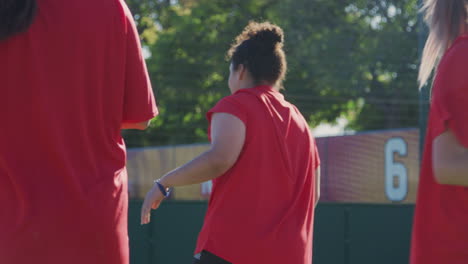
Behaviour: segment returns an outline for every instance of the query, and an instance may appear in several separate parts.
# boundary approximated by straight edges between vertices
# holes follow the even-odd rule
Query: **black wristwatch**
[[[166,198],[170,196],[171,190],[172,189],[168,188],[165,187],[161,184],[159,179],[155,181],[155,183],[158,187],[159,189]]]

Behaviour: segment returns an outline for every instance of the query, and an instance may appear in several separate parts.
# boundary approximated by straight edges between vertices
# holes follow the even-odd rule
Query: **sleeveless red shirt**
[[[283,95],[267,86],[259,86],[251,89],[243,89],[221,100],[208,114],[208,120],[215,113],[229,113],[241,119],[246,127],[246,137],[243,149],[235,165],[225,174],[214,180],[213,191],[203,227],[199,236],[196,253],[206,250],[232,263],[238,264],[279,263],[311,264],[312,258],[312,240],[315,198],[315,171],[319,165],[319,159],[316,144],[306,121],[296,107],[284,100]]]

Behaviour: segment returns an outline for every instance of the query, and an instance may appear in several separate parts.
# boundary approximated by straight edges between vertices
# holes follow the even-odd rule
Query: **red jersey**
[[[228,172],[214,180],[213,190],[204,224],[197,243],[196,253],[206,250],[232,263],[239,264],[279,263],[310,264],[312,260],[312,240],[315,198],[315,171],[319,165],[319,159],[316,144],[306,121],[295,106],[285,101],[282,94],[267,86],[260,86],[253,88],[239,90],[234,94],[221,100],[207,115],[210,122],[213,113],[229,113],[239,118],[246,125],[246,136],[244,146],[236,163]]]
[[[468,104],[468,36],[459,37],[445,55],[439,65],[432,93],[432,99],[420,178],[413,230],[411,253],[411,264],[438,264],[442,263],[459,264],[468,264],[468,189],[464,187],[438,184],[435,180],[432,165],[432,149],[434,139],[444,132],[449,128],[456,136],[458,140],[464,147],[468,149],[468,112],[466,108]]]
[[[127,207],[128,203],[125,146],[120,133],[121,123],[128,121],[146,121],[158,114],[141,50],[138,34],[130,12],[122,0],[38,0],[38,14],[29,30],[0,43],[0,119],[2,124],[0,134],[0,264],[28,264],[33,263],[56,264],[124,264],[128,262]]]

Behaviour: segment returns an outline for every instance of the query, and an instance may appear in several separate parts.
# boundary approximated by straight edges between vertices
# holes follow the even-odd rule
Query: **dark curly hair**
[[[0,41],[8,38],[16,34],[26,31],[30,26],[34,20],[37,10],[37,4],[36,0],[0,0]]]
[[[236,37],[235,41],[227,53],[227,57],[232,63],[234,70],[237,70],[240,64],[244,65],[251,75],[256,83],[266,82],[270,84],[275,84],[281,86],[286,74],[287,68],[287,64],[285,54],[283,49],[284,37],[283,31],[280,27],[269,22],[260,23],[251,21],[245,28],[241,34]]]

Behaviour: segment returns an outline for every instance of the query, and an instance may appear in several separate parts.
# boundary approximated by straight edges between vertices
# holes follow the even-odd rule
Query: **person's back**
[[[296,107],[286,101],[281,93],[268,86],[258,86],[254,88],[242,89],[220,101],[208,114],[210,119],[213,113],[230,113],[241,119],[246,124],[246,136],[243,149],[235,165],[224,175],[214,180],[214,186],[204,226],[201,232],[196,251],[206,250],[222,257],[233,263],[310,263],[312,259],[312,239],[314,212],[316,201],[315,171],[320,166],[315,141],[311,134],[307,123]]]
[[[0,263],[128,263],[127,211],[127,182],[125,168],[125,147],[119,131],[123,124],[147,121],[156,115],[157,111],[146,70],[140,51],[138,36],[129,11],[122,0],[66,0],[37,0],[37,13],[29,30],[0,41],[0,90],[3,94],[0,98],[0,118],[3,124],[0,133],[0,247]]]
[[[199,235],[194,257],[194,264],[211,264],[232,263],[239,264],[278,263],[310,264],[312,260],[312,243],[314,210],[319,197],[320,178],[319,157],[316,144],[305,119],[295,107],[286,101],[280,91],[287,69],[286,56],[283,49],[284,35],[282,28],[268,22],[250,22],[238,36],[228,52],[230,62],[228,84],[231,94],[218,102],[206,115],[209,121],[210,149],[178,168],[166,174],[157,180],[146,196],[141,209],[141,224],[148,224],[151,220],[151,209],[157,209],[172,187],[205,182],[213,179],[213,189],[203,227]]]

